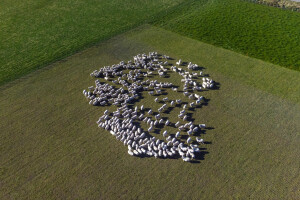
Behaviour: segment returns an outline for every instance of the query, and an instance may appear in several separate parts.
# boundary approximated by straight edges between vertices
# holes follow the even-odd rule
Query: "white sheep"
[[[196,141],[200,144],[204,144],[204,140],[197,137],[196,136]]]
[[[166,137],[167,136],[167,132],[166,129],[163,133],[163,137]]]
[[[191,143],[191,139],[190,137],[187,139],[187,143]]]
[[[204,124],[199,124],[199,127],[202,128],[206,128],[206,125]]]

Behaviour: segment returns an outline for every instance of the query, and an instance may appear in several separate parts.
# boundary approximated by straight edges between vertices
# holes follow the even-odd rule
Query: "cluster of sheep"
[[[97,122],[99,127],[105,128],[107,130],[120,141],[124,144],[128,146],[128,154],[138,156],[144,156],[165,157],[163,158],[181,156],[184,161],[189,161],[195,157],[195,153],[199,152],[199,148],[195,145],[190,144],[189,146],[186,146],[175,137],[167,136],[167,131],[164,131],[163,135],[168,142],[166,143],[149,135],[148,133],[144,132],[141,128],[134,125],[134,121],[137,116],[137,111],[130,109],[125,105],[114,112],[112,117],[109,117],[108,112],[109,111],[105,111],[103,116],[101,116]],[[150,121],[152,127],[154,125],[153,121]],[[140,117],[139,120],[143,120]],[[179,137],[178,133],[176,136]],[[148,130],[149,132],[152,130]]]
[[[133,104],[139,97],[143,91],[148,91],[149,95],[161,95],[163,88],[171,88],[173,92],[178,92],[177,87],[173,87],[173,84],[168,82],[160,82],[156,80],[142,80],[146,77],[153,76],[155,71],[160,76],[166,76],[169,57],[165,55],[161,57],[167,60],[163,61],[156,52],[151,52],[147,55],[145,54],[134,56],[134,62],[130,61],[126,63],[123,61],[118,64],[104,67],[98,70],[93,71],[90,75],[97,78],[104,78],[106,83],[101,84],[99,80],[95,80],[95,85],[83,91],[84,96],[89,100],[89,104],[96,106],[114,105],[118,106],[116,111],[110,113],[107,109],[97,122],[98,126],[106,129],[120,141],[128,146],[128,154],[136,156],[173,157],[180,157],[185,161],[190,161],[195,158],[195,153],[199,152],[198,144],[192,144],[192,135],[205,128],[205,124],[195,125],[190,121],[180,125],[180,121],[172,123],[168,120],[164,120],[160,113],[164,111],[168,106],[183,105],[182,109],[177,117],[187,122],[188,118],[186,111],[187,104],[183,104],[181,99],[171,100],[167,97],[160,99],[164,104],[158,110],[158,115],[150,108],[145,108],[143,104],[140,108],[131,108]],[[202,76],[202,70],[199,74],[190,72],[181,68],[182,62],[180,59],[175,66],[171,66],[171,70],[178,73],[184,78],[180,81],[184,83],[183,91],[183,95],[194,101],[188,104],[190,108],[202,103],[204,97],[197,94],[188,92],[191,85],[193,91],[201,91],[202,89],[214,87],[214,82],[210,79],[203,77],[202,84],[198,84],[193,78]],[[174,134],[170,134],[165,130],[162,134],[165,141],[157,139],[150,134],[156,126],[173,126],[179,130]],[[181,131],[186,131],[189,136],[185,143],[180,140]],[[148,132],[144,131],[138,124],[143,123],[148,124]],[[187,68],[193,70],[197,69],[199,65],[189,63]],[[200,144],[204,142],[203,139],[196,137],[196,142]],[[110,81],[120,88],[117,89],[108,83]],[[159,99],[155,97],[154,101],[159,104]]]

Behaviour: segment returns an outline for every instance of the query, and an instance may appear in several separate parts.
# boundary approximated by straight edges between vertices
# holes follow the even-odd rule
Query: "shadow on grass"
[[[211,88],[211,90],[219,90],[221,85],[219,82],[214,81],[214,87]]]

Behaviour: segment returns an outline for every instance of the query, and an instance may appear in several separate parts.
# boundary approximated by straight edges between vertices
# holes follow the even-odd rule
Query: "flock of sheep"
[[[116,110],[112,112],[106,110],[97,122],[98,126],[107,130],[120,141],[124,144],[128,146],[128,154],[135,156],[151,156],[163,158],[172,157],[180,157],[187,162],[195,159],[195,155],[200,151],[198,145],[204,143],[203,139],[196,137],[194,142],[191,137],[201,130],[206,128],[205,124],[194,125],[186,111],[190,108],[195,108],[203,103],[204,97],[195,93],[204,89],[209,89],[214,87],[214,81],[208,78],[203,76],[202,71],[198,73],[194,71],[199,69],[198,65],[190,63],[186,66],[179,60],[174,66],[170,65],[170,57],[165,55],[161,56],[155,52],[151,52],[147,55],[145,54],[134,56],[134,61],[122,62],[118,64],[104,67],[94,71],[90,74],[92,77],[106,79],[101,83],[98,78],[94,85],[83,91],[84,96],[89,100],[89,104],[95,106],[116,105]],[[183,90],[179,92],[178,87],[169,82],[161,82],[149,79],[157,74],[161,77],[165,77],[167,73],[172,71],[179,74],[182,78]],[[143,91],[147,91],[148,95],[155,96],[154,102],[163,104],[156,110],[149,105],[134,106],[134,102],[138,101]],[[178,106],[182,109],[178,114],[178,122],[170,122],[167,118],[162,116],[163,112],[170,107]],[[191,102],[186,104],[180,99],[159,98],[162,94],[167,89],[177,93],[182,92]],[[163,140],[158,139],[150,134],[157,126],[161,129],[167,126],[171,126],[178,129],[176,133],[172,134],[166,130],[162,130]],[[185,142],[182,141],[181,132],[186,132],[189,136]],[[141,126],[143,124],[149,128],[145,132]],[[201,84],[196,81],[200,76]]]

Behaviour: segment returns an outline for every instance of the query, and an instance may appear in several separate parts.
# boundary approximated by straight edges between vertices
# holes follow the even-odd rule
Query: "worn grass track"
[[[230,199],[234,198],[249,199],[296,199],[300,196],[299,185],[300,180],[299,169],[300,122],[299,72],[290,70],[209,45],[160,29],[149,26],[144,26],[116,37],[36,72],[1,88],[0,97],[0,199],[118,199]],[[197,111],[197,119],[215,128],[207,131],[203,138],[212,144],[202,145],[206,152],[200,163],[194,164],[184,163],[180,160],[146,158],[142,159],[131,157],[127,154],[126,149],[108,133],[98,128],[95,122],[102,113],[103,109],[89,106],[82,94],[82,90],[93,83],[93,79],[88,75],[91,71],[104,65],[110,65],[129,58],[135,54],[154,50],[181,59],[194,62],[205,67],[205,72],[209,73],[213,79],[220,83],[220,89],[205,93],[205,97],[210,99],[209,104]],[[146,95],[144,101],[148,101]]]

